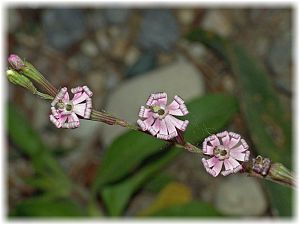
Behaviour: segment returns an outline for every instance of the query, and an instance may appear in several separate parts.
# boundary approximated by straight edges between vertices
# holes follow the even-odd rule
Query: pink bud
[[[17,55],[13,54],[11,54],[8,59],[8,61],[12,67],[13,69],[18,70],[22,69],[25,65],[21,58]]]

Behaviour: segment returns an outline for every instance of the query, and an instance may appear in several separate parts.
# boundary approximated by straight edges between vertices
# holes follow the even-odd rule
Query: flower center
[[[165,114],[165,110],[163,109],[159,109],[157,113],[159,113],[157,114],[161,116]]]
[[[62,100],[59,100],[57,104],[57,108],[60,109],[64,109],[65,106]]]
[[[156,106],[152,106],[149,108],[153,111],[152,112],[156,113],[154,115],[155,118],[159,118],[162,119],[167,115],[167,111],[164,107],[155,105]]]
[[[214,151],[214,155],[218,158],[222,160],[223,159],[229,158],[229,150],[222,145],[215,147]]]
[[[71,111],[72,109],[73,108],[71,104],[66,104],[65,107],[67,111]]]

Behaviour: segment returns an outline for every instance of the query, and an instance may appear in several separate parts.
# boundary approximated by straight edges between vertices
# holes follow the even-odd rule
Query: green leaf
[[[155,217],[218,217],[222,216],[216,209],[209,204],[202,202],[197,201],[193,201],[185,204],[175,205],[170,207],[154,213],[148,216]]]
[[[134,175],[127,179],[122,182],[112,185],[104,187],[101,193],[102,198],[107,208],[108,212],[110,216],[117,216],[121,215],[127,204],[132,194],[138,190],[143,183],[148,179],[153,176],[153,174],[158,172],[164,166],[173,159],[182,151],[176,148],[172,148],[161,157],[148,165],[144,167],[138,172]]]
[[[243,114],[250,132],[251,138],[258,152],[266,157],[270,157],[272,161],[280,162],[291,169],[292,141],[291,131],[291,118],[283,108],[280,103],[279,99],[265,70],[261,64],[244,49],[236,44],[229,41],[213,33],[200,29],[196,29],[187,36],[189,40],[203,43],[226,61],[231,67],[239,83],[239,86],[242,91],[239,95]],[[284,207],[291,205],[291,193],[284,187],[278,187],[274,184],[266,183],[271,194],[271,201],[274,207],[279,211],[279,215],[286,216],[291,215],[290,207]],[[281,199],[280,201],[272,199]],[[286,196],[282,198],[280,196]]]
[[[47,191],[51,191],[58,195],[65,196],[70,193],[71,187],[70,181],[56,160],[54,159],[49,150],[44,144],[41,139],[39,134],[34,130],[28,120],[24,115],[21,110],[17,108],[14,104],[10,103],[8,105],[8,122],[7,126],[10,139],[18,148],[23,154],[29,157],[36,172],[36,176],[32,178],[29,182],[35,187],[42,190]]]
[[[116,181],[136,169],[140,164],[142,160],[166,147],[168,143],[146,134],[134,131],[130,131],[122,135],[113,142],[111,146],[107,149],[103,159],[101,167],[98,172],[97,178],[93,187],[96,189],[105,184]],[[235,98],[219,94],[214,95],[209,95],[195,99],[187,104],[190,114],[184,118],[189,120],[190,124],[185,134],[184,135],[188,141],[193,142],[200,141],[210,133],[208,132],[214,132],[223,127],[232,117],[234,113],[239,109]]]
[[[265,183],[268,189],[269,199],[271,203],[272,206],[277,206],[273,209],[275,210],[275,215],[278,215],[284,217],[289,217],[293,216],[293,204],[292,200],[297,198],[292,197],[294,196],[293,191],[290,187],[279,185],[276,183],[267,182],[269,183]]]
[[[108,183],[113,181],[117,182],[121,178],[133,172],[139,166],[141,166],[142,160],[160,151],[167,146],[167,143],[142,133],[134,132],[129,132],[118,138],[107,151],[103,161],[103,167],[100,169],[97,182],[94,187],[94,191],[103,189],[103,185],[108,185]],[[229,122],[237,111],[238,107],[236,100],[232,97],[219,94],[208,95],[194,100],[187,104],[190,114],[186,118],[190,120],[190,125],[185,134],[186,140],[194,143],[202,140],[212,132],[216,132]],[[154,161],[146,168],[142,168],[132,176],[125,180],[110,186],[106,186],[102,192],[102,196],[110,215],[120,215],[123,211],[132,194],[152,176],[158,169],[170,161],[162,159],[162,161]],[[170,150],[178,154],[184,151],[173,148]]]
[[[289,116],[283,109],[276,93],[266,73],[260,64],[243,49],[239,47],[235,47],[232,51],[231,58],[232,66],[239,79],[239,81],[243,89],[242,96],[241,94],[242,107],[248,127],[250,131],[252,139],[259,152],[270,158],[274,161],[282,163],[291,169],[291,122]]]
[[[86,215],[84,209],[74,202],[68,199],[55,199],[44,197],[33,197],[35,198],[28,199],[23,201],[17,205],[14,211],[9,217],[77,217]]]
[[[144,189],[146,191],[148,191],[153,193],[157,193],[167,185],[171,182],[176,180],[175,177],[172,176],[166,173],[163,172],[158,174],[145,184]]]
[[[118,180],[132,171],[140,164],[143,159],[165,147],[166,143],[151,136],[134,131],[130,131],[121,136],[115,141],[112,144],[106,151],[97,177],[95,183],[98,187],[105,184]]]
[[[57,176],[49,176],[45,175],[41,176],[37,175],[26,180],[26,182],[33,187],[39,190],[41,190],[45,191],[49,195],[64,197],[67,197],[70,193],[71,188],[72,188],[70,183],[68,179],[58,179]]]
[[[237,100],[234,97],[222,94],[211,94],[195,99],[187,104],[187,107],[190,113],[185,117],[181,117],[189,120],[189,126],[184,135],[186,141],[193,143],[201,143],[204,138],[208,136],[212,133],[216,133],[226,125],[233,117],[238,112],[239,108]]]
[[[8,127],[9,137],[12,139],[13,143],[23,151],[23,153],[31,157],[36,156],[34,155],[40,154],[45,146],[43,144],[37,132],[32,129],[30,124],[28,120],[24,115],[21,110],[11,103],[9,103],[8,108],[7,114],[8,116]]]

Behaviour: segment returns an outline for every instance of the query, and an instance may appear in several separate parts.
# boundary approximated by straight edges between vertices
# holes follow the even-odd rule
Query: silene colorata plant
[[[104,123],[108,125],[117,125],[143,133],[171,143],[189,152],[200,154],[202,157],[201,161],[205,169],[211,176],[216,177],[220,175],[226,176],[238,173],[244,173],[248,175],[269,180],[284,185],[295,187],[295,179],[291,172],[280,162],[272,162],[270,158],[259,156],[251,158],[251,149],[243,138],[238,133],[230,131],[224,131],[205,138],[201,148],[194,145],[185,140],[183,135],[189,124],[188,120],[180,120],[180,117],[188,114],[189,112],[183,99],[176,95],[168,105],[168,97],[166,92],[152,93],[145,102],[145,105],[140,107],[138,114],[137,124],[131,124],[124,120],[113,116],[106,112],[94,110],[92,102],[93,92],[86,86],[80,86],[69,89],[66,86],[58,90],[32,65],[28,62],[13,54],[8,59],[10,66],[6,73],[8,80],[15,85],[21,86],[36,95],[45,100],[52,101],[49,105],[49,119],[57,128],[70,129],[74,129],[80,127],[80,119],[90,120]],[[47,93],[43,93],[37,90],[32,81],[41,86]],[[72,97],[68,94],[70,90]]]

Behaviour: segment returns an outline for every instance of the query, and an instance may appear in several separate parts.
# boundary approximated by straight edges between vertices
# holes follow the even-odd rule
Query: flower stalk
[[[12,55],[8,58],[12,69],[7,70],[6,74],[9,81],[26,89],[43,99],[52,101],[52,119],[58,127],[70,128],[74,121],[79,123],[77,116],[81,119],[91,120],[111,125],[116,125],[157,137],[174,145],[177,147],[182,148],[192,153],[196,153],[202,156],[209,155],[213,161],[202,159],[207,170],[214,170],[210,172],[216,177],[220,172],[224,160],[225,170],[221,172],[225,176],[235,172],[245,173],[251,176],[261,178],[284,185],[295,187],[295,179],[293,175],[285,166],[280,163],[272,163],[270,159],[258,155],[255,159],[249,160],[249,155],[248,146],[244,140],[240,138],[238,134],[224,132],[205,139],[206,144],[202,149],[184,140],[183,132],[188,125],[188,121],[182,121],[173,117],[189,114],[183,100],[179,97],[175,96],[173,101],[170,105],[166,105],[167,97],[165,93],[152,94],[146,103],[146,107],[142,106],[139,115],[138,126],[104,112],[93,109],[89,98],[93,95],[86,86],[76,88],[71,90],[74,96],[71,101],[65,90],[62,96],[55,87],[32,65],[28,62],[21,60],[17,55]],[[43,87],[47,91],[47,95],[38,91],[30,80],[34,81]],[[236,168],[231,168],[233,161],[232,157],[241,162],[241,164],[236,164]],[[158,118],[166,124],[158,124]]]
[[[39,72],[33,65],[26,61],[21,59],[20,57],[14,54],[11,54],[8,59],[8,61],[11,67],[15,72],[19,72],[19,74],[21,74],[32,80],[43,87],[46,90],[47,94],[53,97],[57,96],[58,90]],[[42,94],[41,97],[43,96]]]

